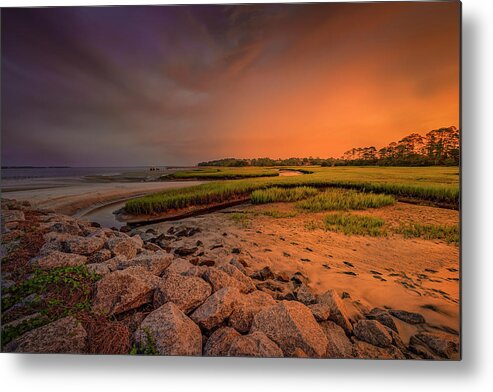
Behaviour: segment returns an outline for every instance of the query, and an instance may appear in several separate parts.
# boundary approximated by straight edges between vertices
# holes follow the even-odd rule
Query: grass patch
[[[335,214],[331,214],[325,217],[324,221],[326,230],[330,231],[341,232],[347,235],[357,235],[378,237],[379,236],[386,236],[386,232],[384,228],[385,222],[383,219],[375,217],[363,215],[364,216],[357,215],[353,215],[346,213],[339,213]]]
[[[445,241],[449,244],[452,243],[459,244],[460,238],[460,233],[458,225],[437,225],[429,224],[409,223],[401,224],[395,231],[396,233],[403,234],[405,238],[422,238],[430,240],[436,239]]]
[[[131,355],[157,355],[159,354],[157,350],[155,341],[148,329],[144,329],[145,339],[142,339],[144,342],[139,345],[135,344],[134,344],[129,353]]]
[[[302,186],[304,187],[284,188],[274,187],[266,189],[262,189],[258,190],[252,192],[250,197],[252,204],[261,204],[277,202],[292,202],[302,200],[315,195],[318,193],[318,190],[312,187]]]
[[[335,210],[363,210],[369,208],[376,208],[395,204],[395,199],[393,196],[381,194],[363,193],[352,190],[330,189],[313,197],[302,201],[297,204],[298,208],[312,212],[328,211]]]

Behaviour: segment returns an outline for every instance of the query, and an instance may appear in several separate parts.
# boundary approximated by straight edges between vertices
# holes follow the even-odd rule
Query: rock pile
[[[357,317],[349,314],[345,304],[353,299],[343,299],[334,289],[318,295],[311,290],[308,279],[298,272],[290,276],[283,272],[276,273],[267,267],[256,271],[233,256],[229,259],[213,259],[204,256],[199,228],[182,226],[165,233],[141,229],[124,232],[100,227],[96,224],[46,211],[36,211],[28,205],[9,200],[2,200],[2,236],[13,243],[23,236],[27,211],[35,211],[38,224],[36,230],[43,232],[44,243],[37,255],[30,260],[33,267],[48,271],[66,266],[84,266],[101,277],[94,285],[90,312],[119,320],[132,320],[128,324],[132,345],[142,352],[166,355],[332,358],[425,359],[457,359],[459,355],[458,336],[433,329],[420,314],[397,309],[363,309]],[[90,338],[75,313],[23,334],[3,347],[4,351],[27,352],[85,352]],[[418,326],[419,330],[405,345],[399,336],[396,320]],[[5,274],[2,278],[2,289],[22,283]],[[195,241],[191,247],[173,244],[181,236]],[[8,252],[8,243],[2,253]]]

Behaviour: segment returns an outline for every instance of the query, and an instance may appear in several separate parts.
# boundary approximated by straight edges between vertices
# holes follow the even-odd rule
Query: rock
[[[54,251],[46,255],[38,257],[32,260],[33,264],[42,269],[50,269],[62,267],[73,267],[83,265],[87,263],[87,257],[81,255],[61,252],[59,251]]]
[[[292,291],[292,287],[287,283],[283,283],[270,279],[265,281],[261,282],[256,285],[257,289],[265,292],[271,295],[274,299],[281,300],[294,300],[295,296]]]
[[[251,291],[245,284],[232,277],[225,272],[217,268],[211,267],[206,270],[202,276],[204,280],[211,284],[214,293],[226,287],[234,287],[244,293]]]
[[[179,247],[174,250],[175,255],[180,256],[186,256],[193,255],[199,249],[196,247],[190,247],[192,248],[186,247]]]
[[[328,320],[328,319],[330,315],[330,307],[326,304],[314,303],[316,304],[311,304],[306,306],[311,310],[313,315],[317,321],[323,321]]]
[[[309,287],[305,284],[304,283],[299,286],[299,287],[296,293],[297,300],[301,302],[306,305],[314,304],[316,302],[316,298]]]
[[[318,303],[325,304],[330,307],[330,319],[343,328],[347,335],[350,336],[353,329],[348,317],[348,314],[345,305],[337,294],[335,290],[329,290],[324,294],[318,297]]]
[[[392,338],[385,328],[382,324],[375,320],[359,320],[355,325],[353,331],[355,336],[359,339],[366,342],[379,347],[385,348],[391,346],[392,342]]]
[[[255,291],[247,295],[242,296],[231,315],[229,319],[229,324],[238,331],[242,333],[246,333],[250,330],[255,314],[256,314],[265,308],[272,306],[276,304],[275,300],[268,294],[261,291]]]
[[[230,260],[230,264],[236,267],[239,271],[245,275],[247,275],[247,272],[244,265],[235,257],[234,257]]]
[[[4,351],[9,352],[38,353],[53,353],[76,354],[83,353],[86,347],[87,333],[78,320],[71,316],[69,316],[28,332],[8,344],[4,347]]]
[[[100,250],[95,252],[89,256],[88,261],[90,263],[101,263],[111,259],[112,255],[111,251],[107,249],[102,249]]]
[[[421,314],[417,313],[409,312],[402,310],[389,310],[389,313],[393,316],[407,323],[412,324],[420,324],[425,323],[425,319],[424,318]]]
[[[201,269],[196,266],[195,266],[188,261],[184,259],[174,259],[170,265],[167,269],[168,271],[173,272],[184,275],[191,276],[197,276],[201,275]]]
[[[1,214],[1,218],[2,224],[7,224],[5,223],[24,221],[25,219],[25,215],[23,211],[17,210],[2,210]]]
[[[290,280],[296,285],[307,284],[309,279],[300,272],[296,272],[291,278]]]
[[[199,327],[178,308],[175,304],[168,302],[152,312],[146,317],[134,335],[136,343],[141,347],[148,345],[153,345],[158,354],[163,355],[188,356],[198,356],[202,354],[202,336]]]
[[[238,356],[272,358],[283,357],[283,352],[279,347],[262,332],[255,332],[248,335],[238,337],[237,339],[233,341],[228,352],[228,356]]]
[[[250,333],[259,331],[264,333],[280,347],[285,356],[293,356],[296,349],[301,349],[310,357],[315,357],[319,358],[325,355],[327,347],[327,339],[321,328],[316,322],[310,310],[304,305],[298,302],[290,301],[282,301],[275,305],[265,309],[255,315]]]
[[[105,242],[103,238],[97,237],[90,237],[72,236],[64,241],[63,245],[66,252],[73,253],[83,255],[89,255],[103,248]]]
[[[243,273],[236,267],[231,264],[224,264],[219,267],[219,269],[225,272],[233,278],[237,280],[243,284],[245,288],[239,291],[241,291],[247,293],[248,293],[256,289],[255,285],[250,277],[247,276]]]
[[[165,272],[154,293],[154,305],[157,307],[169,302],[173,302],[180,310],[187,314],[195,309],[203,303],[212,293],[211,286],[202,279],[197,277],[192,277],[180,275],[172,272]]]
[[[106,275],[96,284],[96,290],[93,302],[93,310],[98,313],[109,315],[118,314],[129,310],[134,309],[151,301],[154,289],[157,284],[156,277],[146,271],[141,267],[133,267],[123,270],[114,272]]]
[[[180,228],[176,228],[176,229],[173,233],[169,233],[169,230],[168,232],[169,234],[173,234],[178,237],[190,237],[196,234],[201,232],[201,229],[197,227],[182,227]]]
[[[266,266],[261,270],[254,272],[251,276],[252,280],[253,279],[264,281],[268,279],[274,279],[274,274],[270,268],[271,267]]]
[[[362,341],[356,340],[353,346],[353,358],[370,359],[406,359],[402,352],[398,349],[392,346],[385,348],[378,347]]]
[[[422,332],[416,334],[411,337],[410,341],[410,345],[418,345],[423,344],[433,351],[436,354],[444,358],[449,359],[458,359],[459,355],[459,338],[454,335],[438,332]]]
[[[379,322],[382,324],[395,331],[395,332],[399,332],[398,331],[397,327],[393,319],[389,313],[385,310],[378,308],[374,308],[366,315],[367,319],[380,321]]]
[[[79,226],[75,221],[66,221],[62,222],[59,222],[55,223],[50,227],[50,231],[55,232],[68,234],[73,235],[81,235],[82,231]]]
[[[139,235],[135,235],[130,237],[135,243],[138,249],[142,248],[144,244],[143,240],[142,239]]]
[[[97,274],[103,276],[108,274],[111,272],[107,264],[103,263],[90,263],[92,264],[87,264],[86,266],[89,272]]]
[[[210,330],[218,326],[222,323],[230,316],[240,299],[240,294],[237,288],[230,287],[226,287],[217,291],[206,300],[199,308],[194,311],[190,317],[196,323],[203,329]]]
[[[173,260],[173,256],[166,254],[155,254],[151,255],[140,255],[134,258],[130,259],[121,259],[116,265],[116,270],[122,270],[130,267],[137,266],[143,267],[144,269],[153,274],[159,276],[166,270]]]
[[[232,344],[237,338],[241,336],[236,330],[230,327],[221,327],[216,330],[208,339],[204,347],[204,356],[227,356],[230,348]]]
[[[107,247],[111,250],[113,255],[118,256],[122,258],[129,259],[136,257],[137,253],[137,246],[134,240],[122,233],[119,233],[126,237],[114,237],[107,240],[106,243]]]
[[[153,243],[148,242],[150,243],[145,243],[143,246],[144,249],[156,252],[157,251],[162,251],[163,249],[159,246]]]
[[[290,280],[290,278],[288,274],[284,272],[277,273],[275,278],[277,281],[284,282],[289,282]]]
[[[321,327],[328,341],[326,356],[328,358],[351,358],[353,349],[352,344],[341,327],[335,323],[331,321],[326,321],[319,324]]]
[[[241,249],[239,248],[232,248],[231,253],[234,254],[239,254],[241,253]]]

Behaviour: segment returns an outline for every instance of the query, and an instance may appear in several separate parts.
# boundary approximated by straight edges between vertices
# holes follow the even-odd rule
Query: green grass
[[[409,223],[401,224],[395,231],[396,233],[403,234],[405,238],[421,238],[431,240],[437,239],[445,241],[450,244],[450,243],[459,244],[460,238],[460,233],[458,225],[437,225],[429,224]]]
[[[279,170],[272,168],[250,167],[239,168],[220,167],[222,168],[203,168],[188,170],[178,171],[161,177],[161,179],[178,179],[176,180],[193,179],[205,180],[209,179],[213,180],[222,179],[239,179],[246,178],[269,177],[274,177],[279,176]]]
[[[229,219],[230,219],[237,224],[244,228],[246,228],[250,227],[251,223],[251,218],[248,212],[238,212],[236,213],[232,213],[228,215]]]
[[[331,214],[325,217],[324,221],[326,230],[344,233],[346,235],[357,235],[378,237],[379,236],[386,236],[386,232],[384,227],[385,223],[383,219],[375,217],[363,215],[353,215],[346,213],[337,213],[335,214]]]
[[[166,212],[170,210],[222,202],[237,198],[248,198],[253,191],[275,187],[279,188],[308,187],[324,188],[328,187],[350,189],[368,193],[382,193],[398,197],[412,198],[437,203],[444,203],[458,208],[459,199],[458,168],[454,167],[301,167],[291,167],[286,169],[304,170],[312,173],[290,177],[265,177],[234,180],[215,181],[200,185],[179,189],[173,189],[127,201],[125,208],[129,213],[138,214],[149,214]],[[246,168],[226,168],[231,171],[240,171]]]
[[[297,207],[306,211],[315,212],[339,210],[363,210],[369,208],[376,208],[394,204],[396,199],[393,196],[381,194],[363,193],[352,190],[336,189],[330,189],[315,196],[297,203]]]
[[[277,202],[292,202],[302,200],[315,195],[319,192],[316,188],[303,186],[304,187],[284,188],[275,187],[264,189],[256,190],[251,193],[250,199],[253,204],[261,204]]]

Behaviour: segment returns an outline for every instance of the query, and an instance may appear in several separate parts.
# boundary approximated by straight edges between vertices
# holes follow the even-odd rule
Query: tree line
[[[368,165],[391,166],[459,166],[460,152],[460,132],[455,126],[443,128],[430,131],[424,136],[417,133],[413,133],[396,142],[392,142],[388,146],[378,149],[374,146],[355,148],[346,151],[341,158],[316,158],[312,157],[280,159],[263,158],[249,159],[228,158],[199,163],[198,166],[218,166],[235,167],[258,166],[306,166],[310,165],[333,166],[355,166]]]

